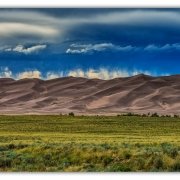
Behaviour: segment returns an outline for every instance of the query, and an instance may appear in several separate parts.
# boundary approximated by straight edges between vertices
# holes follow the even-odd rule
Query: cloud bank
[[[123,46],[117,45],[110,43],[101,43],[97,44],[71,44],[69,48],[64,52],[67,54],[91,54],[95,52],[113,51],[128,52],[132,51],[137,52],[137,51],[152,52],[159,52],[173,50],[180,51],[180,43],[168,44],[162,45],[160,46],[152,44],[148,45],[144,47],[136,47],[131,45]],[[8,48],[0,47],[1,52],[3,50],[7,52],[15,52],[27,54],[35,53],[47,48],[47,45],[43,44],[41,45],[35,45],[27,48],[22,45],[18,45],[13,48]]]
[[[141,73],[149,75],[151,75],[153,74],[147,71],[142,71],[136,70],[130,71],[121,69],[117,69],[111,70],[105,68],[101,68],[96,70],[95,69],[91,69],[84,71],[82,69],[78,69],[72,70],[68,72],[68,76],[78,77],[82,77],[90,79],[102,79],[107,80],[116,78],[121,77],[127,77],[136,75]]]
[[[37,70],[33,70],[31,71],[26,71],[22,72],[17,75],[16,76],[17,79],[32,78],[36,78],[41,79],[41,72]]]
[[[166,44],[162,46],[158,46],[153,44],[149,45],[144,48],[145,51],[160,51],[175,50],[180,50],[180,43],[176,43],[172,44]]]
[[[146,10],[142,9],[133,9],[125,11],[120,9],[118,10],[114,10],[110,9],[109,12],[103,13],[99,10],[99,13],[94,13],[88,14],[84,11],[83,16],[82,14],[78,15],[67,15],[69,14],[63,16],[53,13],[52,14],[52,10],[45,9],[44,12],[34,9],[29,10],[21,9],[23,10],[14,9],[10,10],[6,9],[2,9],[0,12],[0,37],[3,39],[9,37],[13,37],[21,35],[36,36],[47,39],[49,37],[59,37],[58,39],[68,38],[68,35],[69,30],[75,29],[83,24],[89,25],[94,24],[98,24],[102,25],[103,24],[110,25],[114,24],[123,25],[135,25],[142,26],[146,25],[151,26],[161,26],[169,24],[173,27],[176,26],[180,27],[180,13],[177,11],[173,11],[165,10],[161,11],[154,9],[150,9]],[[83,9],[81,10],[78,9],[77,11],[83,11]],[[64,35],[65,34],[67,35],[65,38]],[[60,12],[63,10],[59,10]]]
[[[106,79],[118,76],[127,76],[136,73],[136,70],[129,71],[129,69],[138,69],[138,72],[147,73],[141,70],[147,69],[151,71],[156,70],[159,74],[168,72],[172,74],[179,73],[179,63],[178,58],[180,54],[180,9],[106,9],[106,13],[103,9],[58,9],[30,9],[1,9],[0,12],[0,67],[8,66],[13,72],[4,71],[2,75],[4,78],[9,76],[18,78],[18,72],[23,77],[28,77],[53,78],[70,75],[76,76],[101,78]],[[83,69],[72,69],[76,67],[80,67]],[[99,67],[109,67],[103,69]],[[36,71],[40,71],[39,75]],[[61,68],[62,71],[58,72]],[[26,56],[20,54],[29,55]]]
[[[125,46],[121,46],[115,45],[111,43],[100,43],[98,44],[72,44],[69,46],[71,47],[66,50],[67,55],[68,54],[82,54],[80,53],[84,54],[88,53],[99,52],[108,50],[123,51],[129,51],[134,49],[135,51],[135,47],[130,46],[132,45]]]
[[[136,51],[141,51],[152,52],[163,51],[174,50],[179,51],[180,49],[180,43],[169,44],[161,45],[158,46],[158,45],[151,44],[144,47],[137,47],[130,45],[125,46],[115,45],[111,43],[101,43],[99,44],[72,44],[71,43],[70,48],[69,47],[66,51],[67,54],[84,54],[96,52],[108,51],[119,51],[123,52]]]
[[[141,70],[135,70],[117,69],[113,69],[111,70],[106,68],[94,69],[83,70],[81,69],[76,69],[67,71],[53,72],[48,72],[45,74],[44,74],[38,70],[29,70],[17,73],[14,73],[7,67],[0,69],[0,78],[12,78],[16,79],[33,78],[43,79],[46,80],[53,79],[57,78],[70,76],[75,77],[79,77],[91,79],[100,79],[107,80],[116,78],[121,77],[127,77],[137,75],[142,73],[148,75],[156,76],[157,74],[152,72]],[[168,74],[160,74],[163,75],[170,75]]]
[[[9,48],[5,49],[5,51],[10,52],[12,51],[15,52],[27,54],[36,53],[46,48],[48,46],[46,45],[36,45],[26,48],[22,45],[17,45],[17,46],[13,48]]]
[[[0,36],[5,37],[9,37],[17,35],[30,35],[39,36],[41,37],[54,36],[58,34],[58,32],[55,28],[46,26],[35,25],[23,23],[11,23],[7,22],[9,23],[0,23]]]
[[[44,11],[34,9],[28,10],[23,9],[21,10],[14,9],[10,10],[6,9],[2,9],[0,12],[0,29],[1,45],[8,45],[12,43],[18,44],[16,43],[26,44],[27,40],[31,40],[36,43],[43,42],[48,42],[52,41],[57,43],[65,41],[70,37],[70,41],[77,34],[73,35],[73,30],[83,32],[80,34],[84,34],[82,38],[92,37],[93,32],[90,28],[86,33],[84,29],[78,29],[82,25],[91,26],[92,24],[99,25],[105,25],[109,27],[115,24],[118,25],[127,26],[131,25],[133,30],[135,29],[133,25],[140,27],[147,25],[151,27],[158,26],[163,26],[171,23],[171,28],[175,27],[180,28],[180,12],[178,11],[163,10],[149,9],[146,10],[142,9],[134,9],[128,10],[116,9],[114,10],[110,9],[105,14],[100,10],[94,14],[92,8],[92,13],[88,14],[85,11],[78,16],[78,11],[84,11],[82,10],[77,10],[77,15],[72,15],[69,11],[62,16],[63,9],[58,11],[61,13],[59,14],[52,13],[52,10],[44,9]],[[132,45],[122,46],[115,45],[111,43],[101,43],[97,44],[73,44],[68,49],[67,47],[66,53],[73,54],[91,53],[97,51],[113,50],[124,51],[135,50],[136,47]],[[112,36],[117,34],[112,31],[107,36]],[[19,38],[20,35],[22,42],[18,42]],[[107,32],[102,30],[102,34]],[[149,51],[150,47],[145,48]],[[77,39],[82,37],[76,37]]]

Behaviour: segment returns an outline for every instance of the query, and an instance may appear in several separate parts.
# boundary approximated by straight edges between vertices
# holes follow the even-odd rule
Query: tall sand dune
[[[117,78],[110,80],[91,79],[72,77],[59,78],[51,80],[27,79],[16,80],[8,78],[4,78],[0,79],[0,114],[56,114],[73,112],[77,114],[97,114],[112,115],[129,112],[140,113],[152,113],[156,112],[160,114],[180,114],[180,75],[153,77],[141,74],[135,76],[123,78]]]

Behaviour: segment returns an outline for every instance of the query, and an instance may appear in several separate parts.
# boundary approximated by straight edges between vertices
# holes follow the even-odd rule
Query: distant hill
[[[156,112],[160,114],[180,114],[180,75],[153,77],[141,74],[135,76],[123,78],[117,78],[110,80],[91,79],[72,77],[64,77],[51,80],[27,79],[16,80],[8,78],[0,78],[0,114],[56,114],[73,112],[76,114],[118,114],[127,112],[144,113],[152,112],[151,113]]]

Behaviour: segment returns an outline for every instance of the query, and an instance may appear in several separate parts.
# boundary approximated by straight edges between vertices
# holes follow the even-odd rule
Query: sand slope
[[[127,112],[146,113],[151,112],[156,112],[160,114],[180,114],[180,75],[167,76],[161,77],[153,77],[142,74],[136,76],[124,78],[118,78],[110,80],[89,79],[83,78],[67,77],[44,81],[39,79],[27,79],[15,80],[8,78],[0,79],[0,114],[56,114],[73,112],[79,114],[114,114]]]

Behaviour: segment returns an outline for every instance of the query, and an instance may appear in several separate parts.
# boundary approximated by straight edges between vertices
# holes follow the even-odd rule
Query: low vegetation
[[[48,171],[52,172],[62,171],[73,172],[71,171],[106,172],[153,171],[180,171],[180,117],[171,117],[147,116],[145,115],[137,116],[133,114],[114,116],[75,116],[71,114],[70,115],[48,116],[0,116],[0,171],[30,171]]]

